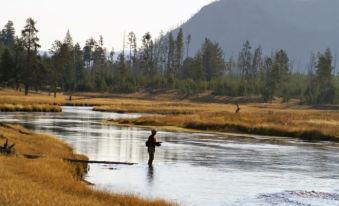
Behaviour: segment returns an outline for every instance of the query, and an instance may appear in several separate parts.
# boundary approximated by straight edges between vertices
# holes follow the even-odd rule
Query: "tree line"
[[[214,95],[241,96],[259,96],[265,101],[271,101],[277,97],[281,97],[283,101],[288,101],[292,98],[297,98],[308,104],[326,104],[339,103],[339,79],[334,70],[334,62],[332,52],[328,49],[322,53],[311,54],[307,73],[293,73],[293,65],[285,50],[278,49],[270,55],[264,55],[261,47],[253,48],[249,41],[245,42],[236,57],[232,56],[226,59],[223,51],[218,43],[206,38],[195,55],[189,56],[191,34],[184,36],[183,30],[179,29],[177,33],[160,34],[159,38],[153,38],[150,33],[143,34],[140,47],[135,33],[131,31],[127,36],[127,41],[122,52],[116,54],[114,49],[108,51],[104,45],[104,40],[102,36],[97,39],[89,38],[83,47],[73,41],[71,34],[68,30],[64,39],[55,41],[47,53],[41,54],[36,21],[29,17],[20,35],[16,35],[13,22],[9,20],[0,33],[0,83],[5,86],[23,90],[27,96],[30,90],[48,90],[56,96],[58,90],[71,93],[84,91],[101,92],[131,92],[158,89],[175,89],[190,94],[211,90]]]

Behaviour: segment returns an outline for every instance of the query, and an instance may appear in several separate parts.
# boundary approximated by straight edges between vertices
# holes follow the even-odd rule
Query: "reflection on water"
[[[148,169],[147,179],[149,184],[152,185],[154,178],[154,167],[153,166],[149,166]]]
[[[63,113],[0,113],[0,121],[20,123],[36,131],[57,135],[73,147],[77,152],[85,154],[92,160],[101,160],[139,163],[135,166],[107,165],[92,165],[86,180],[95,183],[98,187],[117,192],[123,192],[136,194],[152,198],[163,198],[187,205],[334,205],[339,205],[338,199],[334,198],[339,191],[339,157],[337,144],[328,143],[308,143],[281,138],[271,143],[267,137],[254,136],[253,138],[235,137],[224,138],[207,134],[193,134],[187,133],[157,132],[158,139],[164,142],[163,146],[156,149],[154,167],[149,168],[147,164],[148,154],[144,143],[151,132],[143,129],[119,127],[101,124],[103,120],[110,118],[122,118],[137,117],[139,114],[120,114],[91,111],[90,107],[64,107]],[[303,192],[301,196],[292,191],[316,191],[312,193]]]

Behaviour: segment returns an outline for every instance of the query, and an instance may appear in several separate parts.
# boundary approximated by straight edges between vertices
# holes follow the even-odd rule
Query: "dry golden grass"
[[[61,112],[62,110],[62,108],[61,107],[57,105],[39,104],[0,104],[0,111],[7,112],[20,112],[18,111],[27,112]]]
[[[157,206],[172,205],[161,200],[147,200],[129,195],[120,195],[94,190],[79,180],[79,175],[83,174],[83,167],[78,164],[72,164],[64,161],[63,158],[67,157],[85,159],[86,157],[74,154],[71,148],[60,141],[50,136],[35,134],[19,126],[4,125],[0,125],[0,141],[4,141],[6,137],[10,143],[16,142],[16,150],[19,155],[13,156],[6,156],[0,155],[0,205],[13,206],[28,206],[26,205],[43,206],[47,205],[54,206],[86,206],[117,205],[125,206],[129,205],[138,206]],[[24,158],[19,154],[26,153],[45,154],[46,156],[38,159],[30,160]]]
[[[94,111],[101,111],[123,113],[141,113],[164,114],[173,115],[186,114],[192,114],[204,111],[200,108],[192,104],[186,103],[164,102],[157,102],[142,100],[137,100],[137,104],[135,99],[131,100],[126,100],[114,102],[113,101],[108,105],[102,106],[98,106],[94,107]]]
[[[58,93],[55,99],[52,94],[51,97],[49,94],[44,92],[36,93],[31,92],[27,97],[21,92],[16,90],[10,89],[0,89],[0,105],[6,105],[4,104],[15,105],[49,105],[62,106],[60,105],[69,106],[94,106],[115,105],[123,103],[128,104],[135,104],[135,99],[128,95],[112,95],[96,93],[78,93],[73,95],[71,102],[69,99],[69,95],[61,93]],[[141,104],[144,101],[149,104],[152,101],[145,100],[140,100]]]
[[[241,105],[240,113],[235,114],[236,105],[226,104],[207,104],[185,103],[185,107],[173,108],[173,111],[190,108],[195,111],[173,115],[169,112],[165,115],[144,116],[139,118],[133,119],[112,120],[112,122],[121,124],[159,126],[175,126],[183,128],[225,132],[238,132],[267,135],[297,137],[309,140],[326,140],[339,141],[339,112],[331,110],[317,110],[295,105],[280,104],[276,103],[272,104],[255,104]],[[133,111],[138,111],[138,106],[132,109],[128,108]],[[156,103],[153,103],[154,107],[162,108]],[[153,108],[149,104],[148,108]],[[144,108],[145,106],[140,107]]]
[[[15,90],[9,89],[0,89],[0,111],[14,112],[18,111],[29,112],[62,112],[61,105],[74,106],[91,106],[106,105],[113,104],[119,102],[123,102],[123,100],[121,99],[99,98],[95,98],[93,94],[75,95],[72,97],[72,101],[69,100],[69,96],[62,93],[58,93],[57,97],[55,98],[47,93],[30,93],[27,97],[21,92]],[[89,95],[85,97],[84,95]]]

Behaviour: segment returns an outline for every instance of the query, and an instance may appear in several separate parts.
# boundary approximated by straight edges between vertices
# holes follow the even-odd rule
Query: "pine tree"
[[[287,84],[290,76],[289,67],[289,59],[287,53],[283,50],[277,50],[275,54],[273,60],[271,77],[273,81],[275,81],[276,86],[274,90],[274,93],[282,96],[284,101],[288,101],[290,97],[288,87],[287,89]]]
[[[73,39],[71,35],[69,30],[67,30],[66,35],[63,42],[65,44],[69,47],[72,48],[73,46]]]
[[[119,77],[118,84],[119,82],[119,89],[123,88],[125,81],[125,79],[127,75],[127,71],[125,59],[125,56],[123,52],[121,52],[118,56],[117,62],[117,66]]]
[[[90,70],[92,69],[93,63],[93,56],[94,50],[97,44],[97,42],[92,38],[91,38],[87,40],[83,49],[83,56],[85,67],[86,68]]]
[[[304,98],[306,103],[312,104],[316,103],[317,100],[316,99],[318,95],[318,93],[316,81],[315,68],[317,63],[316,61],[316,57],[312,52],[310,59],[310,61],[308,65],[307,84],[306,89],[304,93]]]
[[[15,32],[14,25],[12,21],[8,21],[4,28],[1,32],[0,38],[0,42],[2,42],[5,46],[9,48],[13,48],[14,47],[15,39]]]
[[[186,58],[190,57],[189,56],[189,51],[191,40],[191,34],[188,34],[186,38],[186,43],[185,41],[186,45]]]
[[[93,63],[92,74],[94,78],[95,83],[97,91],[105,91],[107,87],[105,80],[106,57],[106,50],[104,47],[103,37],[101,35],[99,38],[98,44],[95,44],[94,49],[93,56],[92,54],[93,59]]]
[[[252,66],[253,56],[251,52],[252,47],[251,46],[249,41],[246,41],[244,44],[242,49],[240,53],[239,54],[238,62],[238,66],[240,70],[240,74],[242,79],[249,80],[250,78],[250,73]]]
[[[255,74],[255,72],[253,68],[253,55],[251,51],[252,48],[249,41],[246,41],[244,44],[242,49],[240,53],[239,52],[238,63],[238,67],[240,71],[241,81],[241,90],[243,90],[239,93],[245,93],[243,94],[248,95],[253,88],[253,74]]]
[[[252,64],[251,68],[250,73],[251,78],[254,79],[257,77],[258,71],[262,63],[262,50],[260,46],[259,47],[255,49],[253,57]]]
[[[93,64],[94,69],[97,70],[104,66],[106,59],[106,49],[104,47],[103,37],[101,35],[99,38],[98,44],[94,44],[94,50],[92,54]]]
[[[66,33],[64,40],[61,46],[61,50],[62,54],[60,54],[62,57],[64,62],[62,63],[63,69],[63,81],[64,89],[67,91],[71,92],[75,90],[75,86],[76,72],[74,47],[73,43],[73,39],[69,31],[69,29]],[[72,98],[70,94],[70,96],[70,101]]]
[[[319,93],[317,97],[317,103],[333,103],[335,95],[335,90],[333,82],[333,73],[332,75],[333,70],[332,61],[333,59],[332,54],[330,49],[327,49],[323,54],[319,54],[317,63],[316,68],[316,76],[318,87]]]
[[[82,79],[84,78],[84,74],[83,55],[83,51],[82,51],[80,46],[77,42],[74,46],[74,51],[73,49],[74,54],[75,66],[75,79],[74,86],[75,90],[76,90],[81,80]]]
[[[131,65],[129,66],[133,67],[133,65],[134,65],[136,61],[137,49],[137,40],[136,36],[134,32],[130,32],[128,35],[128,43],[130,48],[128,49],[130,50],[129,53],[129,60]]]
[[[200,80],[204,80],[204,73],[201,62],[201,55],[197,55],[197,57],[195,58],[186,58],[184,61],[183,65],[182,78],[185,79]]]
[[[23,30],[22,31],[22,41],[25,52],[26,59],[25,64],[25,65],[22,72],[21,70],[21,78],[25,86],[25,95],[28,95],[29,87],[35,83],[40,80],[35,78],[38,73],[39,68],[39,60],[37,55],[38,51],[38,48],[40,48],[39,42],[39,38],[37,36],[38,30],[36,27],[36,23],[32,18],[28,18],[26,21],[26,25],[25,25]]]
[[[6,48],[3,53],[0,60],[0,82],[2,82],[8,84],[15,76],[15,64],[11,55],[8,49]]]
[[[154,46],[152,39],[152,36],[148,32],[143,36],[142,41],[142,51],[141,53],[143,62],[144,72],[145,74],[153,76],[155,74],[153,58]]]
[[[168,38],[168,47],[167,64],[167,74],[170,75],[168,76],[173,75],[174,69],[174,58],[175,46],[175,42],[173,36],[173,34],[171,33],[169,33]]]
[[[51,55],[52,53],[51,59],[48,66],[47,66],[49,70],[49,82],[54,95],[55,98],[57,93],[57,88],[63,84],[65,78],[64,76],[66,75],[64,71],[65,70],[65,66],[68,58],[69,53],[68,52],[67,46],[60,41],[55,41],[50,50]],[[63,89],[66,91],[65,87]]]
[[[277,86],[276,82],[273,77],[272,72],[273,74],[272,67],[273,63],[272,58],[268,57],[266,57],[263,62],[261,70],[261,87],[260,89],[262,97],[265,102],[273,100],[275,91]]]
[[[164,32],[160,32],[159,39],[158,38],[155,42],[155,52],[154,50],[155,56],[155,64],[161,75],[162,73],[162,76],[165,72],[167,56],[167,49],[168,45],[167,40],[163,33]]]
[[[218,77],[222,76],[223,72],[225,68],[225,63],[224,56],[223,52],[218,43],[214,43],[209,39],[206,38],[205,41],[196,58],[200,60],[205,76],[206,81],[210,81]]]
[[[183,30],[180,28],[175,41],[175,52],[174,57],[175,55],[174,64],[174,75],[178,75],[180,73],[180,69],[182,65],[183,51],[184,40],[183,37]]]

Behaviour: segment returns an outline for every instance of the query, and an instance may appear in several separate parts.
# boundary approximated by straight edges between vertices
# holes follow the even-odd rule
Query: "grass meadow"
[[[295,137],[311,141],[317,141],[321,140],[328,141],[339,141],[339,111],[335,109],[316,109],[309,107],[296,104],[291,104],[271,103],[269,104],[259,103],[240,105],[240,112],[235,114],[236,106],[233,104],[207,103],[167,102],[158,102],[151,101],[132,104],[123,103],[107,106],[101,106],[95,107],[95,110],[102,111],[127,112],[131,112],[150,113],[147,115],[133,119],[128,119],[112,120],[109,122],[128,125],[157,126],[168,126],[207,131],[230,132],[278,136]]]

